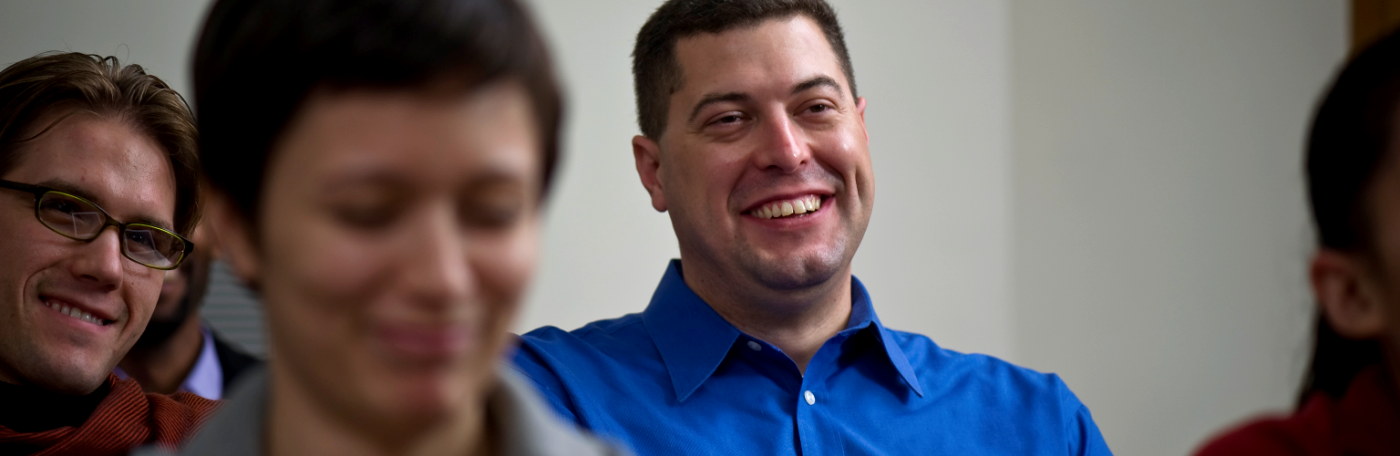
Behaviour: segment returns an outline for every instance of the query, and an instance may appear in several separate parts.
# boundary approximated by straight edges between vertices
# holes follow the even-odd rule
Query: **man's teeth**
[[[751,215],[757,218],[766,219],[786,217],[800,215],[818,210],[821,206],[821,197],[814,195],[810,195],[804,197],[771,203],[749,211]]]
[[[53,302],[46,302],[45,304],[62,314],[88,322],[99,325],[105,325],[109,323],[77,308]]]

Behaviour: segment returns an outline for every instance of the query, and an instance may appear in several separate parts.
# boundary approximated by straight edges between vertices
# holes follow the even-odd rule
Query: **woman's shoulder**
[[[1320,455],[1332,453],[1332,425],[1335,406],[1335,399],[1320,393],[1311,397],[1304,406],[1291,415],[1259,417],[1236,426],[1215,436],[1196,452],[1196,456],[1238,455],[1242,454],[1261,455]]]

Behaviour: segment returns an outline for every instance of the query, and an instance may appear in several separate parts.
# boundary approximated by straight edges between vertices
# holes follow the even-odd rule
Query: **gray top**
[[[531,384],[510,368],[502,366],[497,369],[498,385],[488,399],[488,419],[495,423],[501,456],[627,456],[629,452],[581,434],[570,425],[559,420],[538,397]],[[247,373],[238,383],[220,410],[179,451],[178,455],[223,456],[252,456],[262,454],[263,434],[268,393],[268,377],[264,369],[258,368]],[[137,456],[170,455],[154,449],[146,448],[132,453]]]

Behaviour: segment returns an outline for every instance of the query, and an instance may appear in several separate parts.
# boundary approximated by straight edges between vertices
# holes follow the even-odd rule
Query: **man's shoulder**
[[[919,380],[928,387],[936,387],[940,385],[995,386],[991,391],[999,391],[1005,394],[1019,396],[1038,396],[1048,400],[1060,401],[1069,399],[1077,404],[1065,383],[1057,374],[1041,372],[1032,368],[1021,366],[992,355],[977,353],[966,353],[941,347],[928,337],[917,333],[887,329],[895,343],[905,355]]]
[[[924,398],[938,398],[939,407],[945,411],[952,409],[961,410],[967,417],[984,416],[999,422],[1011,420],[1028,432],[1033,429],[1048,436],[1049,441],[1069,442],[1075,454],[1111,454],[1087,408],[1056,373],[1045,373],[986,354],[967,353],[941,348],[926,336],[902,331],[889,331],[895,342],[905,353],[918,380],[924,387]]]
[[[618,378],[635,378],[639,375],[659,374],[663,372],[662,361],[639,314],[630,314],[618,318],[595,321],[573,331],[567,331],[551,326],[536,329],[520,336],[519,345],[512,358],[512,367],[534,382],[544,397],[561,415],[570,420],[577,420],[572,411],[578,396],[608,384],[615,385]]]
[[[542,354],[575,355],[586,353],[609,356],[634,351],[638,346],[638,342],[650,340],[640,313],[634,313],[611,319],[598,320],[571,331],[566,331],[554,326],[546,326],[531,331],[520,336],[521,349]]]

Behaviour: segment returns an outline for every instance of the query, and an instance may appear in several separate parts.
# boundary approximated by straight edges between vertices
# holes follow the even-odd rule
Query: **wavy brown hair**
[[[169,157],[176,184],[175,231],[188,237],[199,220],[200,211],[198,136],[191,110],[182,96],[157,77],[149,74],[139,65],[122,65],[117,58],[71,52],[67,53],[49,52],[19,61],[0,71],[0,176],[6,173],[18,162],[20,145],[41,135],[54,125],[33,125],[37,120],[54,109],[77,109],[122,122],[153,139]]]

